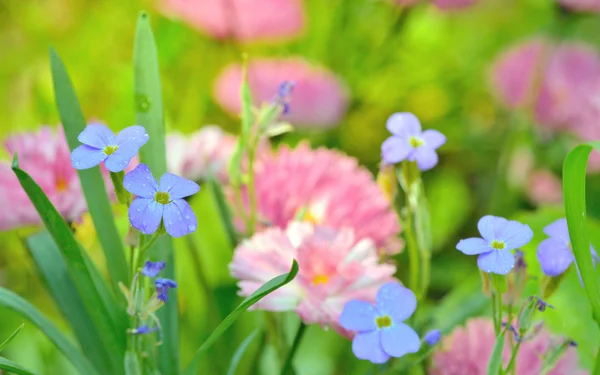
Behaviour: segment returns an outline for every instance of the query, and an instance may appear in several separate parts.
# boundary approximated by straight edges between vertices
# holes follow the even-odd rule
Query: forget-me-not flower
[[[479,255],[478,260],[478,267],[485,272],[505,275],[515,266],[515,256],[511,251],[523,246],[529,242],[533,236],[533,232],[529,226],[515,221],[510,221],[504,218],[488,215],[481,218],[478,223],[478,230],[483,238],[471,238],[460,240],[456,248],[467,255]]]
[[[147,165],[141,164],[125,175],[123,185],[126,190],[137,196],[129,207],[129,218],[133,227],[146,234],[151,234],[156,232],[162,220],[167,233],[174,237],[180,237],[195,231],[197,227],[197,219],[189,204],[183,199],[198,192],[200,188],[196,183],[170,173],[165,173],[158,184]]]
[[[104,161],[106,168],[112,172],[118,172],[123,171],[142,146],[148,141],[149,137],[144,127],[135,125],[125,128],[115,136],[113,132],[105,125],[97,124],[90,124],[78,135],[78,140],[84,144],[73,150],[71,157],[72,166],[76,169],[86,169],[94,167]]]
[[[144,325],[130,331],[133,334],[143,334],[141,335],[152,333],[158,330],[158,328],[156,327],[152,327],[151,329],[148,325]]]
[[[340,326],[348,330],[357,332],[353,340],[352,349],[357,358],[368,360],[374,363],[384,363],[391,357],[401,357],[409,353],[416,353],[420,347],[420,339],[416,332],[409,326],[402,322],[408,318],[414,313],[417,303],[414,293],[397,282],[390,282],[383,285],[378,292],[375,306],[368,302],[360,300],[352,300],[346,303],[339,319]]]
[[[426,333],[424,337],[424,341],[430,346],[434,346],[435,345],[440,341],[441,337],[441,331],[437,329],[435,329]]]
[[[543,273],[549,276],[558,276],[565,272],[573,262],[575,258],[572,251],[568,229],[566,219],[562,218],[557,220],[544,228],[544,233],[550,237],[538,244],[537,253],[537,257],[540,263]],[[590,250],[595,263],[598,257],[594,248],[590,245]]]
[[[389,164],[394,164],[405,160],[412,161],[416,161],[418,168],[422,171],[428,170],[434,167],[438,162],[438,156],[435,150],[440,147],[446,142],[446,138],[443,134],[436,130],[428,130],[422,131],[420,122],[414,114],[410,113],[395,113],[389,117],[386,126],[388,130],[392,133],[391,137],[384,141],[381,147],[382,159]]]
[[[149,260],[147,261],[146,261],[142,269],[142,274],[147,277],[156,277],[160,271],[162,271],[165,267],[166,266],[165,262],[160,261],[158,262],[153,262]]]
[[[166,303],[168,300],[168,290],[171,288],[177,288],[177,285],[178,286],[176,282],[172,280],[164,278],[158,278],[155,280],[155,284],[157,296],[158,299]]]

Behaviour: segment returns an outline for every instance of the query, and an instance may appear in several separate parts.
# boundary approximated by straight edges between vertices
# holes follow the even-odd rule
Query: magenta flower
[[[142,274],[147,277],[151,277],[152,278],[157,276],[159,272],[163,270],[166,266],[165,262],[160,261],[158,262],[146,261],[142,269]]]
[[[169,289],[173,288],[177,288],[177,286],[178,286],[176,282],[172,280],[163,278],[159,278],[155,279],[155,284],[157,296],[157,298],[165,303],[168,301],[168,293]]]
[[[162,222],[168,234],[174,237],[180,237],[195,231],[197,227],[197,218],[189,205],[183,198],[190,196],[198,192],[200,188],[196,183],[170,173],[165,173],[158,184],[147,165],[141,164],[125,175],[123,185],[126,190],[137,196],[129,207],[129,218],[132,226],[145,234],[152,234],[156,232]]]
[[[457,245],[457,249],[467,255],[479,255],[478,260],[478,267],[484,272],[500,274],[506,274],[515,266],[515,256],[511,251],[521,247],[528,243],[533,237],[533,232],[529,226],[515,221],[510,221],[504,218],[488,215],[481,218],[478,223],[478,228],[480,233],[483,238],[471,238],[460,240]]]
[[[544,228],[544,233],[550,237],[539,243],[537,251],[537,257],[543,272],[549,276],[558,276],[565,272],[575,260],[572,250],[570,240],[566,219],[562,218],[555,221]],[[595,262],[597,259],[597,255],[595,249],[590,244],[590,250]]]
[[[368,360],[377,364],[386,362],[390,357],[401,357],[407,354],[417,352],[420,347],[420,338],[414,330],[403,322],[414,313],[417,303],[414,293],[396,282],[390,282],[382,286],[377,295],[375,305],[363,300],[351,300],[345,305],[339,320],[340,325],[348,330],[357,332],[353,340],[352,349],[357,358]]]
[[[119,172],[124,170],[132,159],[136,156],[139,150],[148,140],[148,135],[142,126],[131,126],[124,129],[115,137],[112,131],[104,125],[98,124],[89,124],[78,137],[78,140],[84,144],[75,149],[71,154],[71,161],[74,168],[79,169],[86,169],[91,168],[99,164],[103,161],[107,169],[112,172]]]
[[[410,113],[395,113],[389,117],[386,127],[393,135],[383,142],[381,149],[382,159],[389,164],[394,164],[406,160],[416,162],[420,170],[425,171],[434,167],[438,161],[438,156],[435,150],[442,146],[446,141],[446,136],[435,130],[428,130],[422,131],[420,123],[416,116]]]

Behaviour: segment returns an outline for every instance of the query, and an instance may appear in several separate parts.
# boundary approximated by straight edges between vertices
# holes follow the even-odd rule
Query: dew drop
[[[78,167],[80,166],[80,162],[75,162],[75,166]]]
[[[190,219],[190,216],[188,215],[185,216],[186,219]]]
[[[188,230],[191,231],[195,231],[196,229],[196,225],[188,225]]]
[[[149,111],[151,107],[151,103],[150,98],[146,95],[142,94],[138,94],[137,96],[136,94],[136,107],[138,111],[143,112],[147,112]]]
[[[141,212],[141,207],[138,207],[137,210],[139,212]]]

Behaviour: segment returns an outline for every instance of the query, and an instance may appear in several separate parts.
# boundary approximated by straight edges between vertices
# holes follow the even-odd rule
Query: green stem
[[[409,288],[417,294],[417,300],[420,296],[419,289],[419,280],[420,258],[419,251],[416,239],[414,234],[414,230],[412,217],[412,213],[409,209],[406,216],[405,225],[405,231],[404,231],[408,249],[409,265]]]
[[[129,206],[131,199],[131,194],[125,190],[123,185],[124,175],[124,171],[119,172],[110,172],[111,181],[112,181],[117,198],[118,202],[127,206]]]
[[[287,375],[290,371],[293,365],[292,362],[294,356],[299,346],[307,327],[302,321],[299,326],[293,341],[292,346],[288,354],[281,372],[281,375]]]
[[[160,229],[152,235],[148,240],[142,244],[142,240],[140,240],[140,248],[139,255],[137,261],[137,267],[138,267],[142,264],[139,264],[143,257],[147,251],[155,243],[162,233]],[[141,237],[143,236],[142,234]]]
[[[248,232],[248,236],[250,236],[254,233],[256,225],[257,207],[255,187],[254,164],[255,154],[255,150],[256,144],[252,144],[249,148],[248,153],[248,188],[249,210],[249,220],[248,218],[249,225],[247,230]]]
[[[518,340],[516,345],[512,351],[511,357],[506,369],[504,373],[507,374],[512,370],[513,375],[514,374],[516,370],[516,361],[519,349],[520,349],[521,343],[522,340]]]
[[[501,310],[501,304],[498,304],[498,297],[497,299],[498,294],[494,291],[492,291],[492,314],[495,332],[496,336],[500,333],[501,329],[501,319],[498,319],[499,315],[498,314],[498,310]]]

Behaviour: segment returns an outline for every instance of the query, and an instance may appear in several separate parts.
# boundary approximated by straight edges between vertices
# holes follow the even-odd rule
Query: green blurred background
[[[53,44],[67,65],[87,118],[104,121],[115,130],[134,123],[132,52],[136,17],[143,8],[151,13],[161,66],[167,128],[189,133],[207,124],[217,124],[234,134],[239,129],[238,119],[225,112],[212,97],[214,79],[224,66],[240,59],[240,52],[247,52],[250,58],[300,56],[326,67],[341,77],[350,90],[349,109],[336,128],[328,130],[299,130],[276,141],[294,143],[307,136],[313,144],[342,149],[376,172],[381,142],[388,136],[384,123],[391,112],[413,111],[427,128],[436,128],[448,136],[448,143],[441,149],[440,166],[424,176],[431,209],[435,251],[429,310],[437,306],[427,325],[448,328],[486,310],[474,261],[453,250],[459,238],[476,233],[475,221],[485,213],[515,217],[531,224],[538,235],[546,224],[563,215],[561,206],[537,208],[527,197],[525,183],[513,180],[518,171],[520,152],[535,165],[560,173],[562,160],[574,140],[565,135],[543,140],[527,113],[510,113],[497,104],[488,79],[490,66],[497,54],[518,40],[542,34],[584,41],[599,46],[600,17],[585,15],[564,18],[550,0],[484,0],[469,9],[445,13],[425,3],[404,11],[390,2],[371,0],[305,0],[305,33],[289,42],[276,44],[258,43],[243,45],[230,41],[216,41],[179,21],[162,16],[158,2],[137,0],[0,0],[0,135],[58,124],[49,70],[48,47]],[[177,240],[177,272],[182,318],[182,360],[186,364],[195,350],[219,320],[239,302],[234,282],[226,270],[232,254],[224,234],[211,218],[216,212],[206,190],[192,200],[202,228],[189,240]],[[0,284],[28,298],[58,322],[62,319],[50,300],[21,241],[32,228],[0,234]],[[573,271],[564,286],[550,302],[557,308],[544,314],[551,328],[578,341],[582,362],[589,366],[600,335],[591,320],[589,307]],[[362,365],[350,354],[350,343],[313,325],[299,352],[298,373],[305,374],[359,373]],[[7,356],[45,374],[62,374],[71,371],[68,364],[41,333],[29,325],[7,350]],[[249,313],[203,361],[204,373],[220,373],[241,340],[251,332],[258,317]],[[14,314],[0,310],[0,339],[14,330],[22,322]],[[216,298],[205,294],[193,265],[197,257]],[[532,276],[541,276],[534,253],[542,235],[526,248]],[[599,194],[589,194],[591,215],[600,216]],[[290,336],[298,320],[293,314],[286,316]],[[597,191],[600,179],[590,176],[589,192]],[[273,373],[267,360],[260,366],[265,374]],[[125,233],[128,220],[122,214],[121,229]],[[91,250],[100,255],[98,245],[91,241]],[[600,246],[600,229],[593,240]],[[246,363],[247,372],[252,373],[251,363]]]

